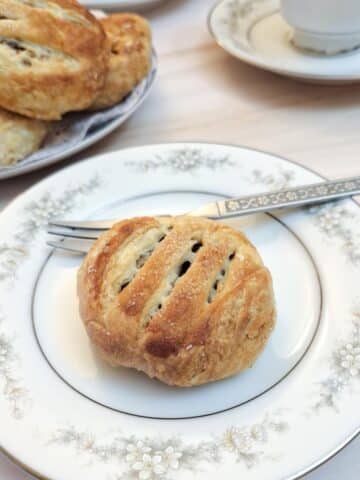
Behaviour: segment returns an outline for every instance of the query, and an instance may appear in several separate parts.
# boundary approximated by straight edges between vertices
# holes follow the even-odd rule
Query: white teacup
[[[360,0],[281,0],[281,6],[282,14],[286,21],[294,28],[293,41],[296,46],[309,49],[328,54],[333,54],[352,49],[360,45]]]

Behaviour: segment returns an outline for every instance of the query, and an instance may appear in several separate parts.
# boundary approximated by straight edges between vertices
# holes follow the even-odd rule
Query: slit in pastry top
[[[129,237],[111,256],[104,271],[101,293],[101,300],[104,310],[112,309],[115,301],[119,309],[124,310],[124,315],[139,323],[139,328],[145,328],[174,301],[173,293],[180,283],[185,286],[189,284],[188,297],[196,293],[198,287],[195,280],[199,274],[202,282],[208,285],[203,294],[199,299],[204,306],[212,304],[214,300],[224,288],[228,278],[228,272],[235,255],[234,249],[231,244],[226,246],[219,244],[211,243],[200,231],[197,235],[190,231],[184,233],[180,227],[173,228],[165,222],[155,227],[149,228],[145,231]],[[194,266],[195,272],[191,273]]]
[[[159,313],[170,297],[175,286],[181,277],[185,276],[188,271],[195,260],[196,256],[203,243],[195,241],[191,247],[186,250],[180,261],[176,262],[163,283],[161,288],[159,288],[150,300],[151,304],[150,309],[148,306],[148,312],[144,318],[141,326],[148,326],[153,317],[158,313]],[[197,247],[194,249],[195,244]]]
[[[169,231],[167,225],[159,228],[150,228],[145,232],[130,239],[119,248],[111,258],[106,267],[104,274],[105,283],[102,289],[101,300],[103,305],[107,304],[114,301],[116,297],[126,292],[126,291],[154,252],[166,237]]]
[[[31,42],[8,37],[0,36],[0,68],[6,68],[7,65],[15,66],[19,69],[26,67],[34,67],[48,70],[50,67],[58,62],[66,62],[68,70],[76,70],[78,66],[77,60],[66,54],[56,49],[44,46]]]
[[[81,315],[90,337],[111,364],[136,368],[171,385],[190,386],[225,378],[250,366],[264,346],[275,322],[275,309],[271,277],[256,250],[243,234],[222,224],[205,219],[188,217],[140,217],[119,222],[96,241],[79,270],[78,287]]]

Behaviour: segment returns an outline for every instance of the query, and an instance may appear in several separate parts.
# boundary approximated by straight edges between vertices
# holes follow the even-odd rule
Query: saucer
[[[360,81],[360,48],[345,53],[329,56],[296,47],[292,42],[292,29],[280,15],[279,0],[222,0],[212,10],[209,15],[208,22],[209,29],[218,44],[230,54],[252,65],[283,75],[314,83],[333,84],[342,84]]]

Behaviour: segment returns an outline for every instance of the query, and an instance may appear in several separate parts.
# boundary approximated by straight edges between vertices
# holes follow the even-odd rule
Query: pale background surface
[[[122,127],[94,147],[68,161],[26,176],[0,182],[0,208],[4,207],[15,196],[44,177],[70,163],[96,154],[138,144],[188,140],[198,140],[225,143],[233,143],[270,151],[301,163],[330,178],[360,174],[359,150],[360,86],[334,87],[313,86],[282,78],[246,65],[232,58],[215,45],[207,31],[206,16],[214,0],[168,0],[164,5],[146,13],[153,25],[155,45],[159,54],[159,74],[154,90],[140,110]],[[307,476],[305,480],[358,480],[360,473],[360,437],[327,463]],[[0,454],[0,480],[28,480],[32,479]]]

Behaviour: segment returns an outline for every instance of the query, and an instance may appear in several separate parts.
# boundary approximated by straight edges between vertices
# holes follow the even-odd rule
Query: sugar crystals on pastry
[[[170,385],[188,387],[228,377],[250,367],[264,347],[273,328],[275,320],[275,309],[271,277],[255,248],[242,233],[223,224],[202,218],[188,217],[145,217],[120,221],[97,240],[82,264],[78,276],[78,292],[81,316],[90,338],[104,358],[112,365],[135,368]]]

